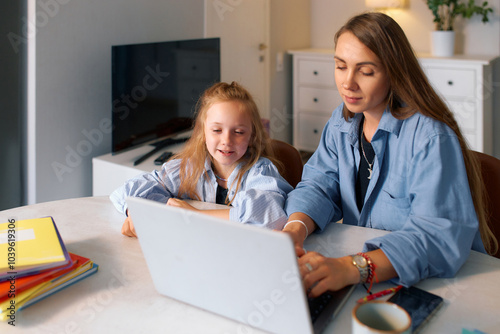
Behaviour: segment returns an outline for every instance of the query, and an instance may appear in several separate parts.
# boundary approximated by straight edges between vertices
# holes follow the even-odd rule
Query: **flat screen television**
[[[205,89],[215,83],[220,81],[220,38],[198,39],[112,46],[112,153],[114,154],[164,138],[170,137],[191,129],[194,118],[195,107],[198,99]]]

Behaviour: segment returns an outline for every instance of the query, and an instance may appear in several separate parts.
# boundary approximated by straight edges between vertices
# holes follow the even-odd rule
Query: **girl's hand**
[[[170,198],[167,202],[167,204],[166,205],[183,208],[186,209],[194,211],[200,211],[194,207],[186,202],[182,200],[174,198]]]
[[[132,237],[137,237],[136,233],[131,217],[127,217],[124,222],[123,226],[122,227],[121,233],[127,236]]]
[[[359,270],[352,264],[352,260],[350,256],[339,258],[329,258],[315,252],[309,252],[298,259],[300,273],[302,277],[304,285],[309,297],[316,297],[327,291],[337,291],[348,285],[359,283]]]

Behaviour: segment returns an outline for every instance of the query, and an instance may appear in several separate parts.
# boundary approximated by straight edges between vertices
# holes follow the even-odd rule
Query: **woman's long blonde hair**
[[[351,32],[381,60],[390,79],[390,90],[387,98],[391,113],[398,119],[405,119],[417,112],[442,122],[449,126],[457,135],[462,151],[469,181],[469,185],[479,223],[479,229],[484,246],[488,253],[493,254],[498,250],[498,242],[488,225],[485,197],[486,195],[479,161],[470,150],[451,111],[431,86],[419,63],[409,42],[400,26],[390,17],[381,13],[365,13],[352,18],[336,33],[334,41],[336,46],[339,37],[346,32]],[[354,115],[344,106],[344,116],[346,120]]]
[[[181,152],[172,157],[172,159],[181,159],[180,168],[180,185],[178,197],[186,196],[192,199],[201,200],[200,196],[196,191],[196,187],[202,174],[208,182],[208,176],[205,169],[205,163],[208,156],[213,161],[212,157],[207,150],[205,136],[205,124],[207,116],[207,112],[214,104],[231,101],[236,101],[240,103],[240,107],[250,115],[252,124],[252,134],[246,154],[239,161],[243,163],[237,175],[235,193],[239,190],[243,176],[258,160],[261,157],[265,157],[271,160],[278,168],[281,172],[283,167],[274,157],[270,139],[262,124],[261,118],[257,107],[250,93],[235,81],[230,84],[224,82],[220,82],[213,85],[204,92],[197,103],[197,114],[193,129],[192,135]],[[233,201],[226,197],[226,203],[229,204]],[[233,184],[227,186],[232,188]]]

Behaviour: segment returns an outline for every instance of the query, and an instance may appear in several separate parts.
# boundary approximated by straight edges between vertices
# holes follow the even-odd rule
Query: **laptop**
[[[253,327],[274,333],[319,333],[336,315],[350,295],[355,286],[350,286],[338,292],[321,295],[320,299],[308,300],[303,288],[293,244],[291,239],[287,234],[216,218],[210,216],[144,199],[128,197],[127,201],[129,212],[134,223],[139,242],[156,290],[161,294],[237,321],[243,326]],[[315,310],[312,315],[309,309],[309,303],[317,303],[322,312]],[[321,298],[327,300],[326,305]]]

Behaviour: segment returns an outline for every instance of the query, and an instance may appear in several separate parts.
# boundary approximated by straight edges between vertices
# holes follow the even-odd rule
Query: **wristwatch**
[[[364,283],[367,281],[369,274],[370,269],[368,261],[364,256],[357,254],[356,255],[352,255],[352,262],[355,267],[359,270],[360,276],[360,283]]]

